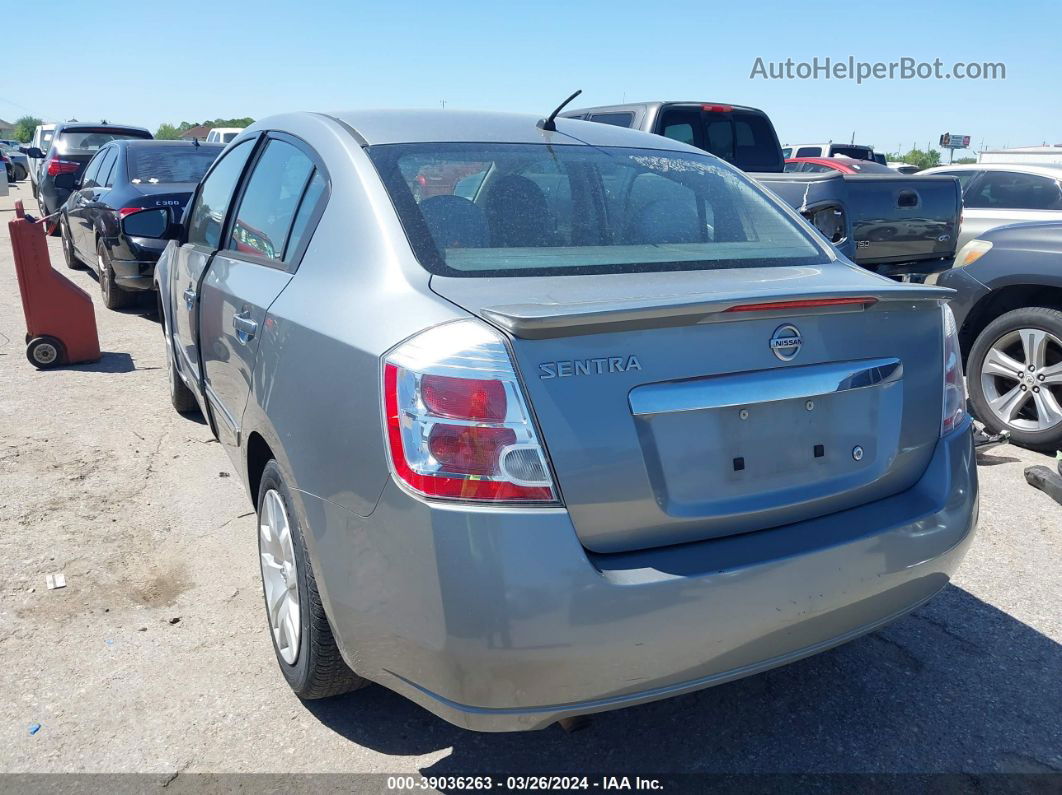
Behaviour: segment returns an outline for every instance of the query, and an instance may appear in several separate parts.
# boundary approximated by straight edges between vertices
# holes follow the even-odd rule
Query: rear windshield
[[[840,145],[830,145],[830,155],[833,156],[839,155],[861,160],[874,161],[874,155],[872,150],[864,147]]]
[[[131,181],[135,183],[176,183],[199,182],[206,171],[224,148],[217,146],[202,146],[197,147],[189,145],[157,146],[138,145],[130,147],[127,151],[127,165]]]
[[[389,192],[417,258],[430,272],[455,276],[519,276],[708,269],[818,264],[827,256],[810,234],[746,177],[707,155],[652,150],[565,145],[432,143],[377,145],[367,150]]]
[[[126,130],[106,128],[91,129],[87,127],[61,131],[54,141],[55,148],[59,154],[86,153],[94,152],[112,140],[139,139],[151,138],[150,134],[134,130]]]
[[[661,112],[658,128],[660,134],[700,148],[717,156],[745,171],[756,172],[781,172],[783,168],[783,157],[775,131],[768,118],[760,112],[737,110],[726,112],[706,110],[700,106],[666,106]]]

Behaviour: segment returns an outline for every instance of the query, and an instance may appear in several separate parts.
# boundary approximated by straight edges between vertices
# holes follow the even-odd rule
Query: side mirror
[[[54,186],[57,188],[67,190],[73,190],[77,189],[79,181],[73,173],[62,173],[54,176]]]
[[[45,154],[39,147],[20,147],[20,151],[29,157],[35,159],[45,159]]]
[[[124,233],[130,236],[160,239],[174,239],[180,236],[180,223],[171,223],[169,210],[163,208],[159,209],[150,209],[130,214],[122,220],[122,229]]]

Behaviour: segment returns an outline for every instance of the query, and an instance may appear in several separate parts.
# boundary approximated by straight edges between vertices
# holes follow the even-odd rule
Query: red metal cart
[[[45,369],[60,365],[99,361],[101,355],[93,305],[89,295],[51,267],[43,221],[35,222],[26,217],[21,201],[16,203],[16,218],[8,223],[26,323],[27,358],[36,368]]]

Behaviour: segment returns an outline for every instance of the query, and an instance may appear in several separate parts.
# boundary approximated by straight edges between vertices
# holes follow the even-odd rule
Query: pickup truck
[[[710,102],[664,102],[658,101],[579,109],[565,112],[560,116],[652,132],[706,150],[748,173],[795,208],[846,256],[869,270],[888,276],[924,275],[949,268],[955,253],[963,198],[958,181],[925,176],[818,173],[784,173],[784,155],[772,122],[764,112],[752,107]]]

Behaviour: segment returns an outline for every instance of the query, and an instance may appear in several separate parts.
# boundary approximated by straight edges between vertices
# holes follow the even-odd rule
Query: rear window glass
[[[736,110],[728,113],[702,110],[698,107],[678,107],[664,108],[659,127],[664,136],[704,149],[745,171],[780,172],[783,167],[782,153],[773,128],[766,116],[760,113]]]
[[[873,161],[875,156],[870,149],[864,147],[837,145],[831,145],[830,152],[831,156],[841,155],[855,159]]]
[[[613,112],[611,113],[599,113],[588,116],[589,121],[621,127],[630,127],[633,121],[633,113],[627,112]]]
[[[527,276],[821,264],[826,255],[809,233],[745,176],[705,155],[653,150],[529,144],[433,144],[379,144],[368,151],[390,194],[417,258],[431,272],[457,276]]]
[[[134,184],[147,183],[176,183],[199,182],[207,170],[221,152],[222,147],[194,146],[190,145],[158,146],[136,145],[127,149],[127,166],[131,180]]]
[[[120,130],[104,128],[94,129],[79,129],[61,131],[54,141],[55,148],[59,153],[94,152],[113,140],[138,139],[150,138],[149,134],[132,130]]]

